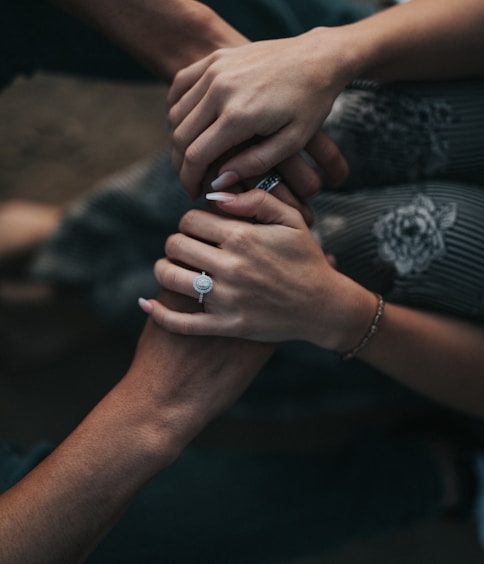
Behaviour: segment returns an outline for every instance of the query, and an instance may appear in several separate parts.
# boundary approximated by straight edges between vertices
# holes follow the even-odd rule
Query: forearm
[[[359,355],[361,359],[404,384],[440,402],[479,416],[484,416],[484,328],[472,322],[439,314],[419,311],[387,303],[379,329]]]
[[[387,302],[376,331],[356,356],[388,376],[436,401],[484,418],[484,328],[475,322],[443,314],[417,310]],[[377,314],[378,299],[375,295],[346,277],[339,275],[327,292],[328,303],[321,314],[317,316],[317,307],[313,307],[313,321],[307,324],[308,340],[322,347],[344,354],[357,348],[367,334]],[[314,293],[313,304],[320,303],[321,289]]]
[[[193,0],[100,0],[93,2],[82,0],[51,0],[52,3],[92,26],[128,52],[136,59],[156,75],[170,81],[180,69],[221,47],[240,45],[246,41],[240,34],[206,6]]]
[[[127,374],[55,451],[15,486],[0,497],[0,562],[12,564],[82,562],[125,511],[136,494],[155,474],[170,464],[203,428],[238,399],[273,352],[273,346],[239,340],[218,338],[195,338],[167,333],[148,321],[139,342],[133,362]],[[183,300],[163,292],[163,298],[177,307],[189,310],[199,306],[195,300]]]
[[[0,497],[0,561],[14,564],[36,562],[41,563],[82,562],[114,524],[141,487],[158,471],[171,462],[176,455],[169,433],[155,427],[152,422],[159,420],[154,406],[141,399],[134,389],[122,382],[97,406],[79,426],[52,454],[20,482]]]
[[[484,4],[479,0],[414,0],[406,4],[396,6],[380,12],[362,21],[337,29],[345,38],[346,46],[350,50],[355,77],[389,81],[447,79],[476,77],[484,75]]]

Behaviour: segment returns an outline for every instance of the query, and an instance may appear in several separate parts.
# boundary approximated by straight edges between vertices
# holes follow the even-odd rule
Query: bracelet
[[[378,300],[378,303],[375,315],[369,328],[369,329],[363,338],[357,346],[351,350],[340,354],[340,358],[344,361],[348,360],[352,358],[365,347],[376,332],[382,318],[384,312],[385,302],[380,294],[374,293]]]

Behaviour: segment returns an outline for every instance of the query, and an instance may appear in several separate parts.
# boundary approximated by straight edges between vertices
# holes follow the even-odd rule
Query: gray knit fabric
[[[325,128],[337,142],[351,165],[352,175],[346,187],[338,191],[325,190],[311,201],[317,217],[312,231],[321,241],[324,249],[336,255],[339,269],[364,285],[381,293],[390,301],[461,315],[480,321],[484,320],[484,149],[484,81],[380,86],[368,83],[355,84],[339,97]],[[176,230],[180,218],[194,204],[186,195],[172,170],[168,155],[149,159],[107,180],[88,197],[72,206],[55,236],[42,252],[34,270],[36,276],[84,288],[98,311],[127,330],[137,332],[144,320],[136,304],[138,296],[152,297],[158,290],[152,271],[153,263],[163,255],[166,237]]]

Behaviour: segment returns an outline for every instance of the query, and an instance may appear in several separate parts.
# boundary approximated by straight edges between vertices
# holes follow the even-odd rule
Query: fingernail
[[[151,303],[147,300],[141,297],[138,300],[138,304],[143,311],[148,315],[152,313],[153,309],[153,304]]]
[[[218,192],[214,193],[207,193],[206,195],[206,199],[209,200],[221,202],[225,202],[224,203],[233,201],[237,198],[234,194],[225,192]]]
[[[214,180],[211,184],[212,190],[217,191],[221,191],[237,183],[240,179],[239,175],[233,171],[226,171]]]

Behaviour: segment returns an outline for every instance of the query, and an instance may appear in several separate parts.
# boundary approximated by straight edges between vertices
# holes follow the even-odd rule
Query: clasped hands
[[[328,349],[341,350],[348,349],[364,330],[374,307],[374,297],[360,286],[333,268],[328,262],[299,212],[271,195],[257,189],[239,194],[222,193],[224,201],[217,204],[226,215],[217,215],[203,210],[191,210],[181,220],[178,233],[171,236],[166,243],[166,258],[160,259],[155,266],[155,276],[163,288],[191,298],[196,302],[197,294],[193,287],[193,280],[203,270],[213,278],[213,290],[204,296],[203,309],[193,312],[180,312],[152,299],[144,309],[158,325],[171,332],[189,335],[214,335],[270,342],[277,342],[292,339],[309,341]],[[369,297],[368,310],[361,319],[355,319],[355,306]]]
[[[319,72],[321,31],[316,30],[295,38],[254,43],[231,49],[221,49],[178,73],[168,96],[169,118],[173,142],[173,164],[189,194],[197,198],[206,186],[206,174],[216,166],[217,190],[228,189],[238,182],[238,189],[250,189],[258,179],[276,167],[287,184],[277,186],[271,195],[255,189],[241,194],[222,193],[218,205],[224,216],[193,209],[180,222],[180,232],[168,239],[165,257],[156,263],[155,274],[162,287],[186,296],[194,296],[193,280],[202,270],[213,276],[213,290],[205,296],[203,311],[183,313],[152,300],[145,309],[159,325],[172,332],[193,335],[217,335],[275,342],[291,339],[309,340],[327,348],[342,350],[352,345],[355,331],[361,331],[361,322],[354,321],[354,305],[369,301],[366,291],[331,267],[306,225],[308,215],[302,202],[321,188],[320,174],[299,155],[304,148],[334,184],[342,184],[348,172],[347,163],[336,146],[320,129],[336,97],[349,80],[333,57],[326,57],[326,80]],[[295,64],[299,59],[306,65]]]
[[[206,176],[212,163],[222,160],[215,173],[217,177],[217,189],[226,189],[234,184],[263,176],[276,167],[287,185],[278,187],[276,195],[291,205],[296,205],[294,199],[302,201],[315,194],[321,188],[321,175],[300,154],[303,149],[326,176],[330,184],[337,186],[343,183],[348,173],[347,163],[336,145],[320,129],[331,108],[334,100],[349,80],[332,57],[327,57],[324,81],[316,70],[320,62],[314,55],[320,40],[319,34],[309,32],[298,37],[280,40],[249,43],[240,47],[221,49],[178,72],[168,95],[168,121],[172,134],[172,149],[173,165],[188,193],[193,197],[199,196]]]

